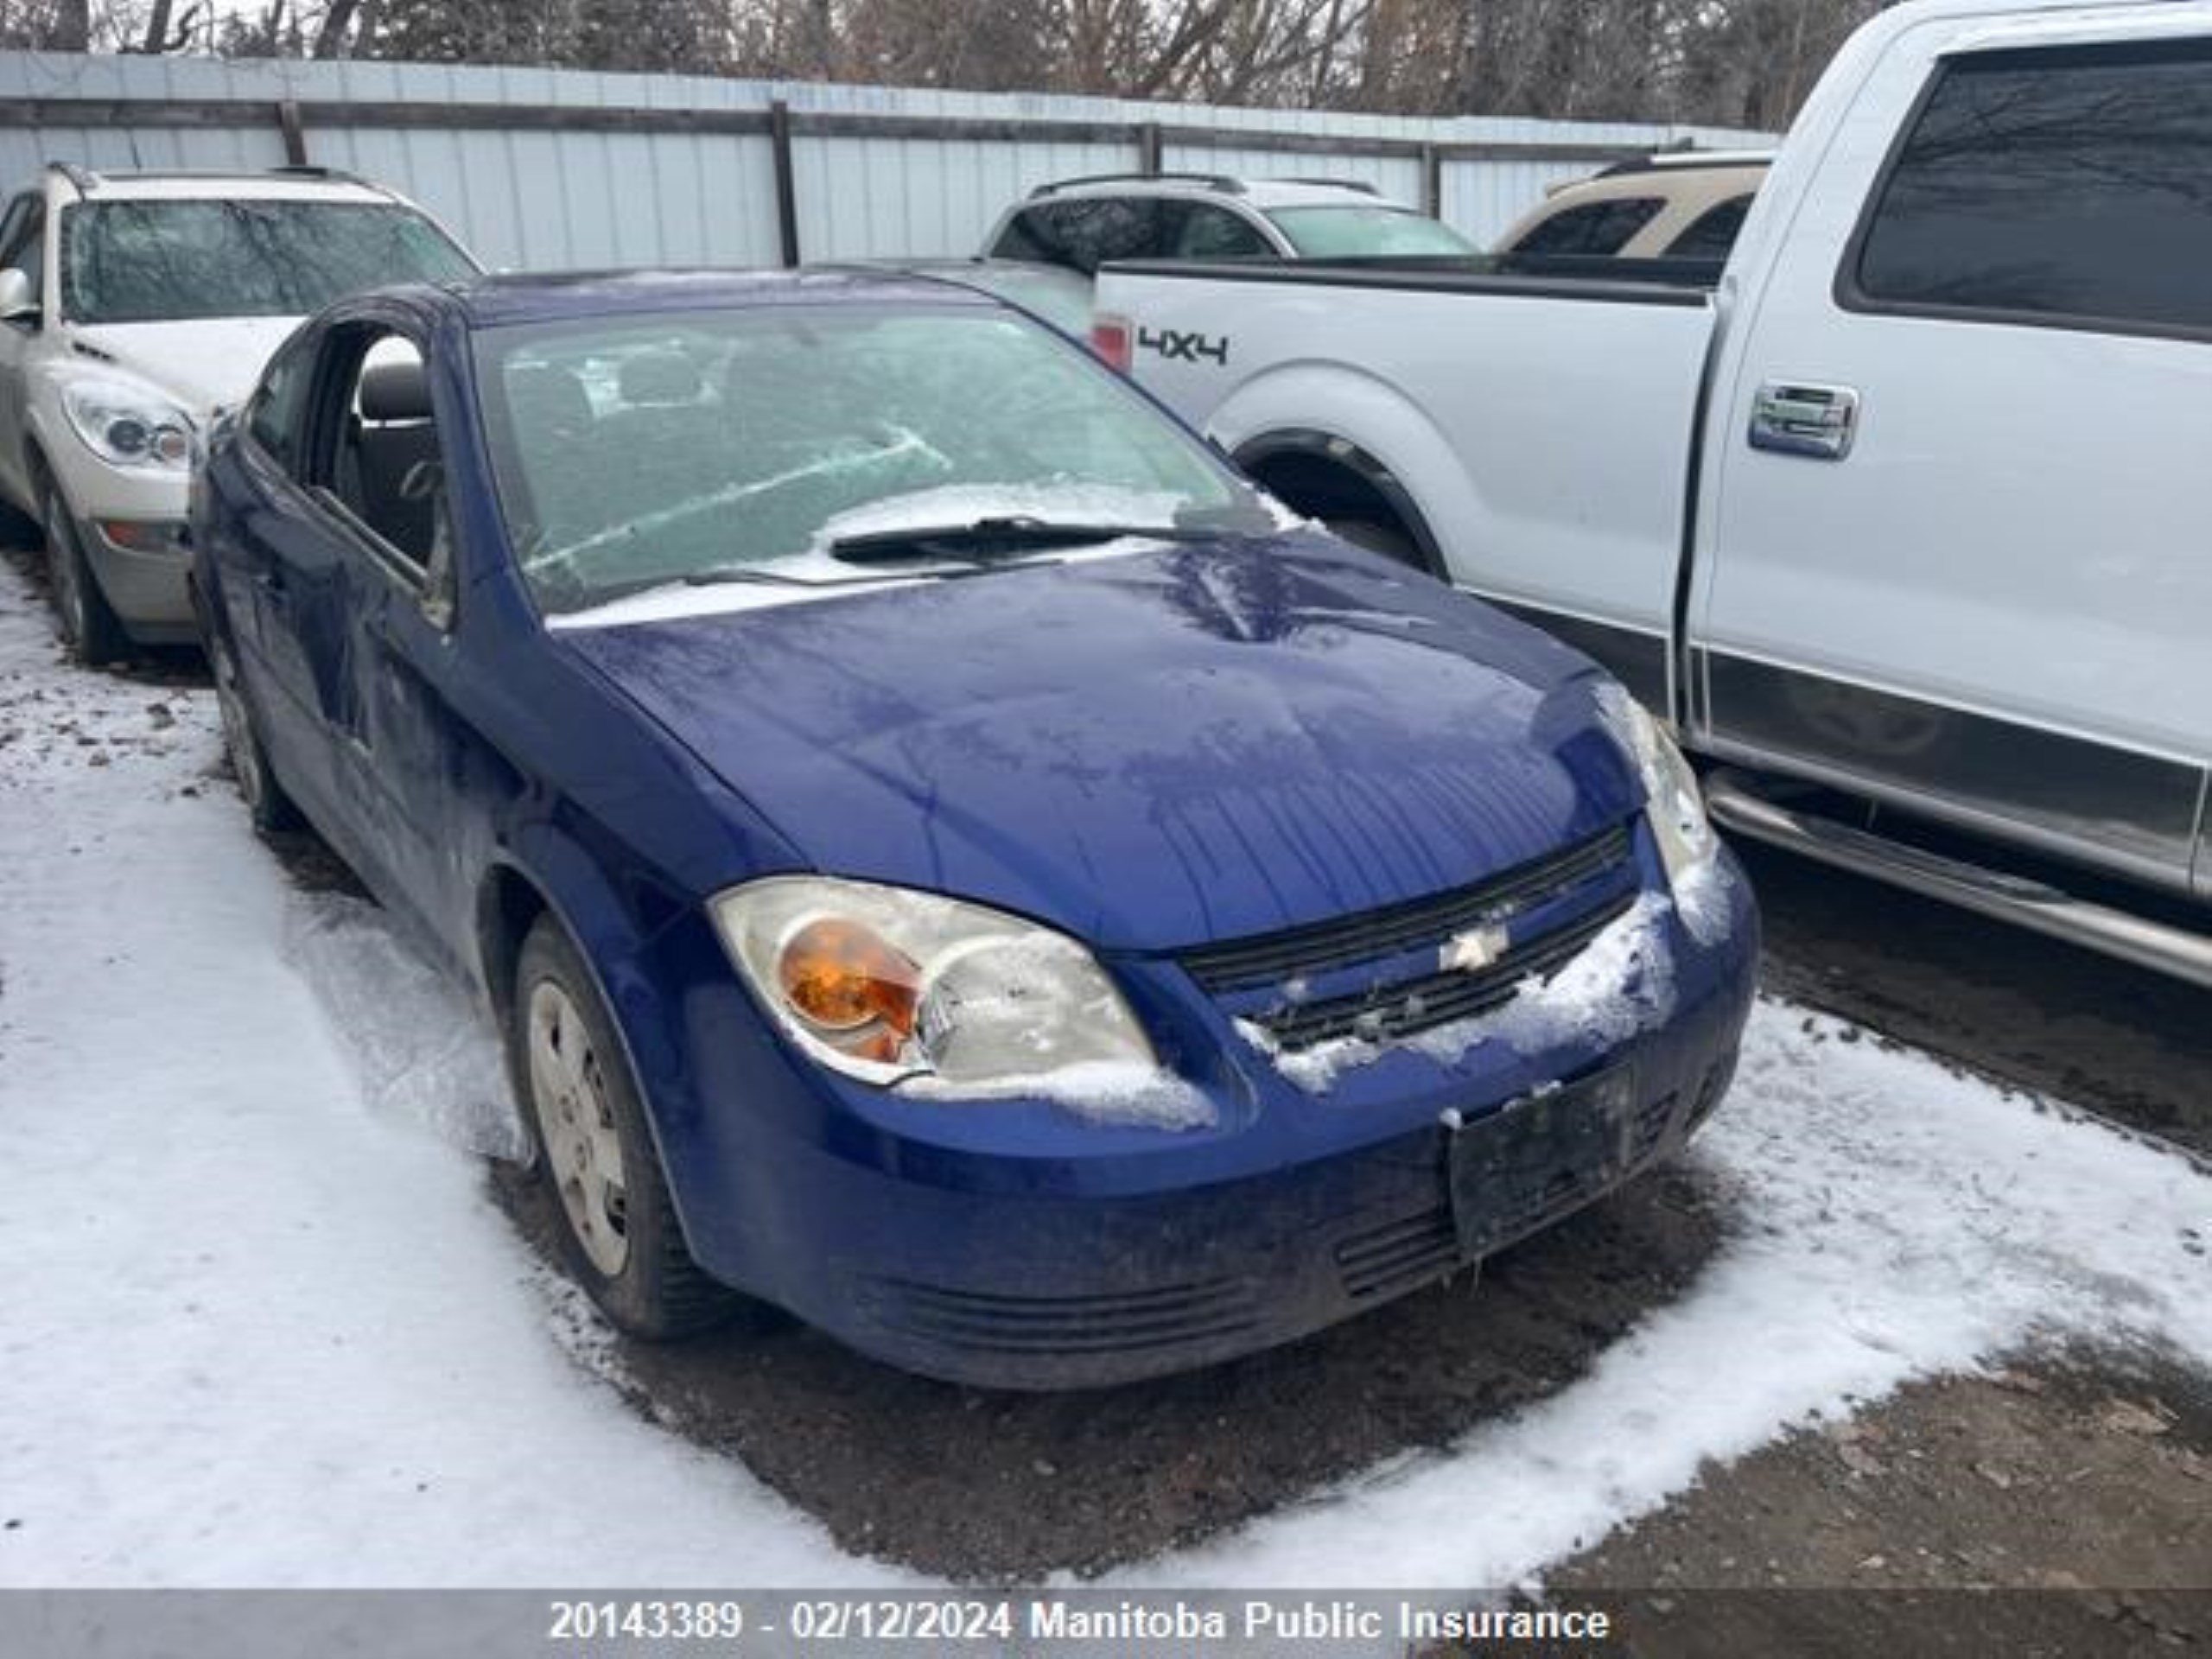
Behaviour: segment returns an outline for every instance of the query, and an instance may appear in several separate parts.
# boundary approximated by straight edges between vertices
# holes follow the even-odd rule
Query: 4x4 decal
[[[1203,333],[1139,327],[1136,341],[1139,349],[1153,351],[1167,361],[1197,362],[1199,359],[1211,359],[1217,366],[1227,366],[1230,342],[1226,336],[1210,340]]]

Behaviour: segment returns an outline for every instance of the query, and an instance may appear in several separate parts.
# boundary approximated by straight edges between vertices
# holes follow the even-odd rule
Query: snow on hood
[[[175,396],[197,419],[244,401],[270,357],[303,321],[297,317],[244,317],[83,326],[72,328],[72,339],[118,367]]]

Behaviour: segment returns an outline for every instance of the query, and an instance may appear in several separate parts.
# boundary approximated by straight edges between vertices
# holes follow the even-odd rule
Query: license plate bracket
[[[1447,1144],[1447,1173],[1454,1227],[1463,1256],[1492,1253],[1601,1195],[1628,1173],[1634,1134],[1636,1091],[1632,1068],[1621,1065],[1565,1086],[1522,1097],[1452,1132]]]

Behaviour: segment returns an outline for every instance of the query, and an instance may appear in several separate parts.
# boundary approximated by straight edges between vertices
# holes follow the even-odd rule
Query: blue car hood
[[[1038,917],[1109,949],[1160,950],[1300,925],[1464,885],[1617,823],[1637,806],[1641,787],[1593,715],[1587,660],[1484,605],[1329,538],[1192,544],[736,612],[573,629],[559,635],[738,791],[821,871],[950,893]]]

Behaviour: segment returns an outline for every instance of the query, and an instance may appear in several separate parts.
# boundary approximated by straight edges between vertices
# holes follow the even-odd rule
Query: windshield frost
[[[455,281],[475,274],[472,263],[431,222],[404,206],[323,200],[254,199],[249,200],[124,200],[79,204],[63,213],[61,258],[64,314],[73,322],[92,325],[226,317],[307,315],[353,292],[397,283]]]
[[[1253,493],[1085,353],[1025,320],[991,311],[776,306],[671,318],[595,319],[588,324],[489,331],[479,340],[480,377],[504,512],[523,572],[546,612],[576,612],[644,589],[722,571],[824,581],[861,574],[825,557],[840,538],[1015,518],[1086,526],[1267,531],[1274,521]]]

